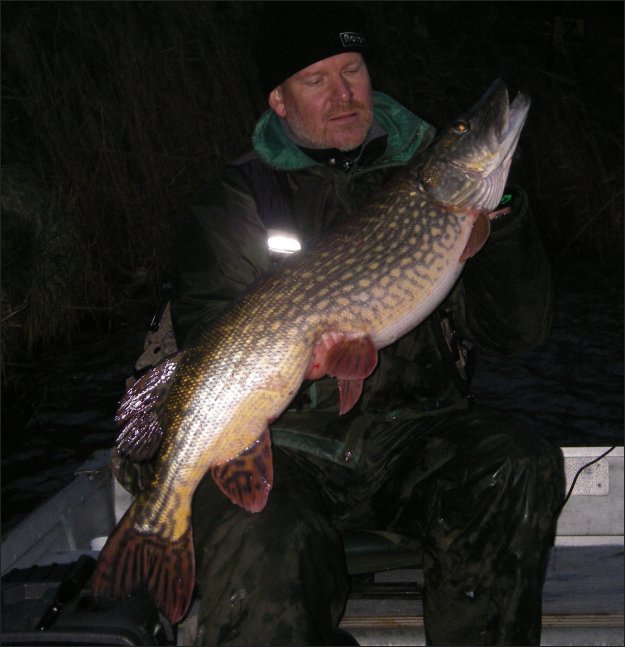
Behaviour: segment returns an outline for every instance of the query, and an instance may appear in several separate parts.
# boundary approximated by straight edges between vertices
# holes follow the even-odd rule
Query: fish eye
[[[458,120],[454,125],[454,131],[460,134],[462,134],[470,131],[470,124],[466,121],[462,120]]]

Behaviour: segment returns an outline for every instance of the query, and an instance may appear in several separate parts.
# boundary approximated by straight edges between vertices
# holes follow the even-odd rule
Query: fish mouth
[[[501,137],[499,147],[500,152],[503,158],[507,159],[511,158],[517,146],[522,131],[525,124],[531,103],[530,97],[522,92],[517,93],[512,102],[508,104],[507,90],[504,107],[501,118],[503,122],[501,130],[498,134]]]
[[[487,176],[494,172],[500,166],[509,164],[516,148],[528,114],[531,103],[530,97],[522,92],[518,92],[513,101],[509,102],[508,91],[505,83],[497,78],[469,114],[468,120],[475,132],[479,133],[478,142],[484,149],[485,154],[481,160],[483,164],[479,170],[483,176]]]

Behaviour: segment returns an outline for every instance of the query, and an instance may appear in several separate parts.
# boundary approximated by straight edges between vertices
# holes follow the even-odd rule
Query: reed
[[[90,323],[111,327],[130,317],[139,295],[155,301],[169,262],[169,245],[186,198],[224,164],[249,149],[251,130],[263,107],[250,45],[259,2],[104,2],[2,3],[3,93],[2,126],[4,175],[16,179],[3,185],[2,359],[4,368],[31,358],[51,343],[68,344],[74,332]],[[375,85],[439,126],[471,104],[498,75],[513,88],[526,87],[534,101],[514,171],[527,187],[551,256],[587,254],[601,263],[617,262],[623,251],[623,214],[622,31],[605,32],[607,21],[596,14],[586,21],[584,35],[557,40],[557,2],[540,14],[539,3],[511,3],[504,14],[497,3],[359,3],[376,40],[376,55],[369,60]],[[36,186],[37,198],[25,209],[14,196]],[[596,3],[613,5],[611,13],[623,15],[621,3]],[[569,12],[577,3],[563,3]]]
[[[137,287],[143,287],[154,301],[169,264],[169,242],[186,198],[223,163],[246,151],[253,124],[261,109],[250,52],[239,44],[247,42],[244,5],[217,6],[210,3],[26,3],[3,7],[4,91],[4,163],[8,168],[28,166],[48,198],[35,215],[21,217],[4,207],[13,189],[3,184],[3,217],[17,233],[3,238],[3,249],[44,230],[61,216],[74,242],[54,274],[64,290],[42,294],[39,249],[47,244],[44,235],[21,258],[20,269],[8,263],[3,269],[3,317],[9,323],[2,328],[3,366],[26,360],[59,336],[69,341],[69,332],[87,321],[112,326],[128,315]],[[242,63],[241,72],[233,76],[233,55]],[[45,222],[35,228],[33,217]],[[240,22],[236,35],[229,29]]]

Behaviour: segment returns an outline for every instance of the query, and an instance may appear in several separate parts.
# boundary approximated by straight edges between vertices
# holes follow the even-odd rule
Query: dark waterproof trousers
[[[449,416],[372,425],[364,434],[366,446],[361,467],[351,469],[295,452],[274,448],[275,484],[264,512],[252,515],[227,501],[208,477],[195,495],[193,515],[200,594],[200,623],[203,645],[330,645],[341,617],[349,588],[341,537],[341,530],[373,528],[419,538],[424,550],[424,620],[428,645],[540,645],[542,590],[549,552],[554,537],[557,514],[564,495],[563,459],[560,449],[499,412],[473,410]]]

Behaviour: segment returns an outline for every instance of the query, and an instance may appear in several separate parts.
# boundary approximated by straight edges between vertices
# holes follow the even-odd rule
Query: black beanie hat
[[[358,52],[364,54],[368,44],[362,29],[362,18],[351,2],[324,1],[320,2],[272,2],[265,2],[261,13],[255,45],[255,51],[262,91],[266,97],[273,89],[295,73],[318,61],[337,54],[348,52]]]

